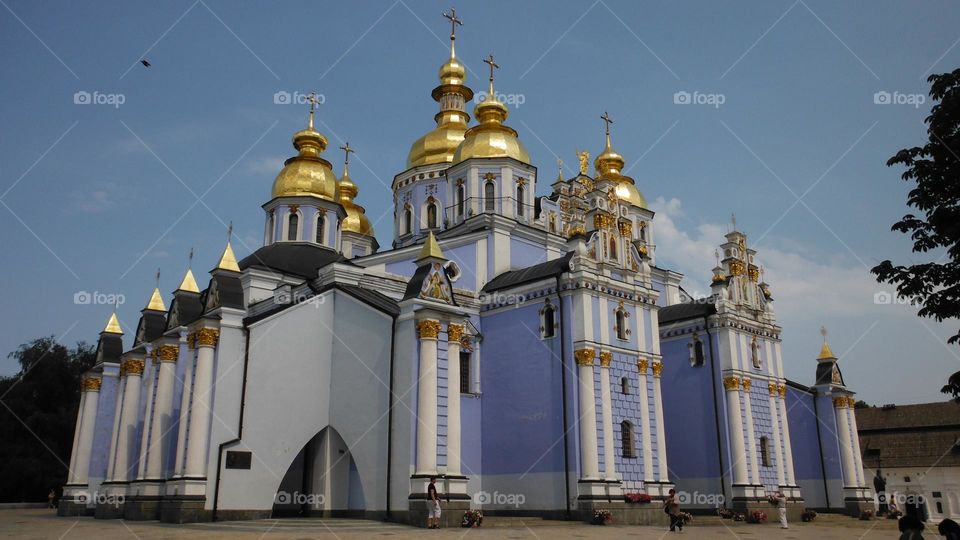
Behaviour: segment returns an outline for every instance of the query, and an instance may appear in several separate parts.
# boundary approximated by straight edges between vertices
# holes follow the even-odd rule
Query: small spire
[[[345,155],[344,167],[344,171],[343,175],[344,177],[348,176],[348,171],[349,157],[350,153],[355,153],[355,150],[350,146],[348,140],[344,146],[340,146],[339,148],[344,151]]]
[[[563,170],[563,160],[558,158],[557,160],[558,170],[558,181],[562,181],[564,179]]]
[[[489,82],[489,86],[488,99],[496,101],[494,89],[494,69],[499,69],[500,67],[494,60],[492,53],[487,57],[489,58],[483,60],[483,62],[488,64],[490,69]]]
[[[159,287],[156,287],[153,292],[147,305],[145,309],[155,311],[166,311],[166,308]]]
[[[817,360],[831,359],[835,359],[836,357],[829,346],[827,339],[827,329],[822,325],[820,332],[823,337],[823,344],[819,355]]]
[[[714,250],[714,254],[716,261],[716,265],[719,266],[720,266],[720,255],[718,250],[716,249]]]
[[[733,232],[737,230],[737,224],[736,217],[734,213],[731,214],[731,220]]]
[[[441,15],[451,21],[451,32],[450,36],[451,46],[451,53],[450,58],[455,59],[455,34],[457,25],[463,26],[463,21],[457,18],[456,15],[455,8],[452,7],[449,13],[445,11]]]
[[[191,269],[188,269],[182,281],[176,290],[195,293],[199,293],[200,291],[194,276]]]
[[[310,105],[308,124],[308,128],[306,129],[313,130],[314,128],[314,113],[316,108],[319,104],[319,100],[315,91],[305,98],[309,101]]]
[[[216,269],[237,272],[241,272],[231,245],[231,240],[233,227],[231,221],[228,227],[228,237],[226,247],[216,268]]]
[[[424,244],[416,261],[417,263],[426,259],[435,259],[446,260],[444,255],[432,231],[428,235],[428,236]]]
[[[116,312],[114,311],[108,321],[102,333],[106,333],[117,334],[122,335],[123,333],[120,325],[118,319]]]
[[[614,123],[614,120],[609,116],[608,112],[605,111],[603,115],[600,118],[604,121],[605,125],[606,145],[606,149],[609,150],[612,148],[610,132],[610,124]]]

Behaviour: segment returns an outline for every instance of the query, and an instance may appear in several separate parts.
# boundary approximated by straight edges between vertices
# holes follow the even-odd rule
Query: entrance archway
[[[344,440],[334,428],[328,426],[315,435],[300,451],[286,472],[274,499],[273,517],[363,517],[365,498],[357,467]]]

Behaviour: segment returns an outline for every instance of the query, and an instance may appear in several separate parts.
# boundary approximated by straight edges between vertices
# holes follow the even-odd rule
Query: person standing
[[[779,516],[780,525],[782,529],[788,529],[786,499],[785,495],[779,490],[776,495],[778,512]]]
[[[666,511],[670,517],[670,531],[676,531],[678,530],[682,532],[683,524],[680,515],[680,503],[675,489],[670,489],[668,497],[665,502]]]
[[[440,505],[440,501],[435,484],[435,478],[431,476],[427,491],[428,518],[427,523],[429,529],[439,529],[441,510]]]

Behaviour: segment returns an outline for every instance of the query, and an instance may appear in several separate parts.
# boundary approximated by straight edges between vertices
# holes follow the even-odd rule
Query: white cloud
[[[283,166],[285,158],[279,157],[261,157],[247,160],[245,168],[248,172],[259,175],[275,175],[279,173]]]

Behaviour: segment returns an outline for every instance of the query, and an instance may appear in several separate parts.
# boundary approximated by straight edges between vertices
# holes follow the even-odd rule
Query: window
[[[275,223],[274,214],[272,210],[268,216],[267,228],[266,235],[266,244],[270,244],[273,243],[275,236],[274,227]]]
[[[543,308],[540,312],[541,316],[541,334],[542,338],[551,338],[555,336],[556,317],[555,308],[552,304],[549,299],[547,299]]]
[[[621,423],[621,430],[622,456],[626,458],[632,458],[636,457],[634,442],[634,429],[632,424],[629,421],[625,420]]]
[[[463,184],[457,187],[457,215],[462,217],[464,213],[465,191]]]
[[[621,340],[629,340],[628,336],[626,320],[626,313],[623,308],[618,308],[616,311],[616,328],[617,338]]]
[[[432,229],[437,228],[437,205],[434,203],[429,203],[427,207],[427,228]]]
[[[287,239],[290,241],[296,241],[298,238],[299,215],[295,213],[291,213],[288,218],[288,232]]]
[[[937,513],[939,514],[943,514],[943,506],[941,501],[937,501],[936,503]]]
[[[493,182],[487,182],[484,186],[484,210],[489,212],[495,211],[495,188]]]
[[[644,222],[640,222],[639,233],[639,237],[641,241],[641,242],[646,243],[646,229],[645,224]]]
[[[620,383],[621,381],[621,393],[627,395],[631,394],[630,387],[629,378],[625,377],[622,377]]]
[[[315,242],[319,244],[324,244],[324,237],[325,221],[324,214],[321,212],[318,216],[317,220],[316,229]]]
[[[702,367],[705,361],[703,343],[698,334],[694,333],[688,347],[690,351],[690,362],[692,367]]]
[[[771,466],[769,446],[769,442],[767,436],[761,436],[760,439],[760,446],[761,462],[762,466],[769,467]]]
[[[460,365],[460,393],[470,393],[470,384],[471,352],[461,350],[459,359]]]
[[[615,259],[617,258],[617,252],[616,237],[611,234],[609,241],[609,254],[610,258]]]
[[[412,215],[411,211],[409,207],[404,209],[402,229],[402,234],[410,234],[412,231]]]
[[[759,345],[755,336],[754,336],[751,342],[751,354],[752,362],[754,367],[759,369],[761,367],[761,363],[759,351]]]
[[[522,185],[518,185],[516,192],[516,211],[518,216],[521,217],[524,215],[524,189]]]

